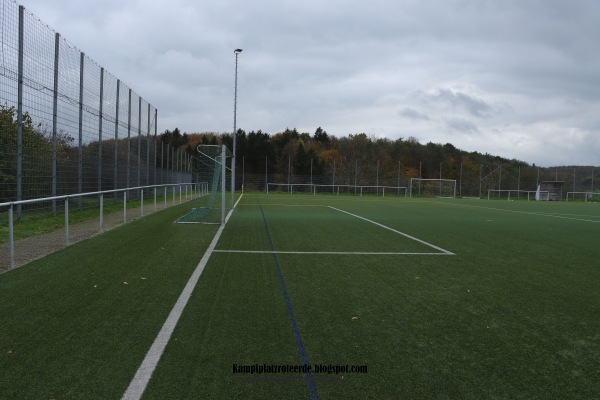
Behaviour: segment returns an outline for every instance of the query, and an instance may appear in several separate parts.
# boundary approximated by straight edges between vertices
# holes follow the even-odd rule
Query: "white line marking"
[[[283,254],[306,255],[455,255],[449,252],[439,253],[408,252],[360,252],[326,251],[318,251],[314,252],[306,251],[275,251],[245,250],[214,250],[213,253],[233,253],[256,254]]]
[[[531,212],[516,210],[512,210],[490,207],[469,205],[452,203],[448,203],[436,202],[436,204],[441,204],[457,206],[473,208],[477,208],[495,211],[499,211],[515,213],[531,215],[564,219],[596,223],[600,223],[600,220],[592,220],[580,218],[568,217],[563,215],[539,212]],[[565,214],[568,215],[573,215],[571,214]]]
[[[264,204],[261,203],[262,207],[269,206],[291,207],[323,207],[323,205],[319,204],[282,204],[276,203],[268,204],[270,203]],[[250,206],[251,207],[259,207],[259,205],[257,204],[241,204],[240,207]]]
[[[121,400],[137,400],[141,398],[177,324],[202,272],[215,248],[220,237],[233,211],[243,196],[242,194],[227,216],[224,224],[220,226],[212,241],[203,256],[183,290],[165,322],[150,348]]]
[[[444,253],[448,255],[455,255],[455,254],[442,248],[429,243],[402,232],[389,227],[379,223],[360,216],[331,206],[327,206],[327,207],[335,210],[352,216],[363,220],[371,223],[388,230],[428,246]]]

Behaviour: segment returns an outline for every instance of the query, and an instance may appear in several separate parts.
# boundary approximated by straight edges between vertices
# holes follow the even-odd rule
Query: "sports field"
[[[192,203],[171,207],[72,246],[0,276],[0,398],[22,399],[118,399],[142,393],[144,399],[316,398],[397,399],[600,399],[600,204],[586,203],[425,199],[249,193],[242,196],[222,231],[218,225],[172,223],[190,210]],[[185,285],[199,277],[186,298]]]

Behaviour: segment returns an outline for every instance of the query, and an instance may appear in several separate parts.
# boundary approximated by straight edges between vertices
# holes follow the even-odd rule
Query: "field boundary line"
[[[423,244],[427,246],[435,249],[447,255],[455,255],[454,253],[415,237],[387,226],[379,223],[358,215],[342,210],[332,206],[326,206],[332,209],[352,216],[359,219],[366,221],[393,232]]]
[[[201,275],[213,252],[228,221],[237,205],[243,196],[243,193],[228,214],[224,222],[219,228],[196,268],[192,274],[183,290],[164,323],[162,327],[129,385],[126,391],[123,395],[122,400],[139,400],[142,396],[161,357],[182,314]]]
[[[232,253],[255,254],[281,254],[304,255],[430,255],[434,256],[455,255],[449,252],[442,253],[438,252],[434,253],[418,252],[357,252],[335,251],[280,251],[258,250],[214,250],[213,253]]]
[[[272,206],[283,207],[322,207],[325,205],[319,204],[286,204],[275,203],[271,204],[267,204],[261,205],[268,207]],[[248,207],[248,206],[252,207],[256,207],[256,205],[252,204],[241,204],[240,207]]]
[[[510,210],[498,208],[481,206],[470,205],[462,204],[450,203],[434,202],[437,204],[441,204],[457,206],[473,208],[478,208],[487,210],[508,212],[538,216],[546,217],[550,217],[562,219],[572,220],[586,222],[596,223],[600,223],[600,220],[595,220],[579,218],[571,217],[563,215],[558,215],[550,213],[536,212],[523,211],[517,210]],[[572,214],[566,214],[569,215],[574,215]]]

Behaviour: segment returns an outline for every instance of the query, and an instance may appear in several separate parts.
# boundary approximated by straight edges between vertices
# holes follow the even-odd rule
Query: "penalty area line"
[[[356,252],[334,251],[274,251],[252,250],[214,250],[213,253],[232,253],[255,254],[280,254],[303,255],[419,255],[434,256],[455,255],[449,252],[441,253],[415,252]]]
[[[327,207],[337,211],[338,211],[363,220],[371,223],[383,228],[391,231],[398,234],[410,239],[418,242],[442,252],[447,255],[456,255],[449,251],[417,238],[397,230],[366,218],[331,206]]]
[[[187,303],[189,300],[202,272],[215,248],[220,237],[233,211],[243,196],[242,194],[233,207],[229,212],[224,223],[219,228],[199,263],[191,276],[150,348],[123,396],[121,400],[139,400],[142,396],[159,361],[166,347]]]

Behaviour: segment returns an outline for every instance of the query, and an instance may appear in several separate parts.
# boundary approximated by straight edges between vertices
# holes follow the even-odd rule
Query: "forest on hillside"
[[[236,133],[236,184],[245,184],[247,189],[266,190],[267,183],[407,187],[411,178],[456,180],[460,195],[483,196],[490,190],[535,190],[539,181],[564,181],[565,191],[598,191],[600,187],[600,173],[591,166],[541,168],[520,160],[503,158],[492,154],[464,151],[449,143],[421,143],[414,137],[393,140],[360,133],[339,137],[330,135],[320,126],[312,133],[289,129],[273,134],[259,130],[247,132],[239,128]],[[33,198],[153,184],[197,182],[199,162],[197,146],[201,144],[223,144],[233,150],[233,137],[231,133],[182,133],[177,128],[155,135],[134,131],[118,137],[112,132],[100,140],[85,141],[72,132],[59,130],[55,134],[24,112],[21,127],[21,145],[17,139],[19,130],[15,107],[0,106],[0,202],[23,198]],[[21,188],[19,193],[19,175],[21,179]]]
[[[524,185],[533,186],[540,180],[562,180],[582,190],[600,186],[600,180],[595,176],[593,167],[568,167],[540,168],[521,160],[503,158],[492,154],[464,151],[449,143],[443,144],[430,142],[423,144],[413,137],[395,139],[379,138],[362,133],[339,137],[331,136],[319,126],[313,134],[290,128],[271,135],[260,130],[247,132],[239,128],[236,136],[237,170],[243,169],[246,174],[272,174],[274,179],[286,183],[291,175],[294,182],[303,181],[297,177],[317,176],[326,178],[336,176],[336,183],[344,179],[349,185],[354,181],[403,186],[411,178],[435,178],[478,181],[485,180],[486,188],[520,188]],[[183,149],[192,156],[196,155],[196,146],[200,144],[225,144],[229,149],[233,149],[233,136],[229,133],[181,133],[177,128],[172,131],[168,130],[161,134],[159,140],[177,149]]]

